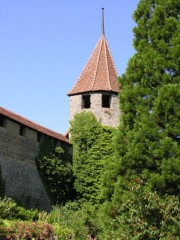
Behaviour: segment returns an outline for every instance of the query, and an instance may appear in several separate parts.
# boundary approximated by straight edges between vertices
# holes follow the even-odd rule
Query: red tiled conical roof
[[[110,91],[118,93],[119,92],[119,88],[117,78],[117,73],[107,42],[104,35],[102,35],[99,40],[87,64],[81,74],[79,78],[74,86],[68,94],[69,96],[77,94],[86,92],[101,91]]]

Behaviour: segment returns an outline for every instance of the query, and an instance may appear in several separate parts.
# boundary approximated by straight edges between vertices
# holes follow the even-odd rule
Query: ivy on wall
[[[44,184],[46,190],[52,202],[52,204],[63,204],[69,200],[73,199],[75,194],[73,188],[73,180],[72,161],[71,156],[61,147],[60,146],[55,148],[51,139],[47,137],[40,143],[39,148],[39,155],[37,159],[36,160],[38,168]]]

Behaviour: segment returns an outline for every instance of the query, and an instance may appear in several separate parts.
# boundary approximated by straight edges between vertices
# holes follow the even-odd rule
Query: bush
[[[4,235],[5,237],[5,226],[4,221],[0,219],[0,238],[1,240]]]
[[[87,216],[83,209],[79,209],[79,204],[75,202],[71,202],[73,203],[69,203],[64,206],[54,206],[52,210],[49,214],[40,214],[40,219],[44,221],[46,221],[54,226],[54,230],[55,234],[58,238],[59,239],[69,239],[73,240],[77,239],[80,240],[84,240],[88,239],[88,228],[86,225]]]
[[[44,222],[35,222],[17,221],[12,221],[8,227],[3,227],[4,234],[4,238],[5,236],[7,240],[24,239],[33,239],[31,238],[45,240],[50,238],[53,234],[54,236],[54,230],[53,226]]]
[[[10,198],[4,197],[6,198],[0,198],[0,215],[1,219],[13,219],[30,220],[37,220],[38,218],[38,210],[26,209],[20,206],[18,206],[16,202]]]
[[[115,200],[111,206],[108,201],[103,205],[102,210],[101,220],[102,226],[102,239],[110,240],[111,239],[126,239],[137,240],[146,239],[151,240],[157,239],[166,240],[164,239],[172,240],[179,239],[180,233],[180,216],[179,199],[177,196],[173,196],[167,195],[162,197],[156,192],[151,190],[148,185],[144,184],[142,180],[137,178],[134,182],[129,184],[129,190],[126,194],[121,202],[116,199],[116,203]],[[105,215],[102,213],[104,209]]]
[[[39,220],[48,222],[48,223],[53,225],[54,227],[54,232],[58,239],[71,239],[73,240],[75,235],[74,230],[69,226],[67,217],[64,211],[64,207],[54,206],[51,212],[48,214],[45,212],[41,212],[39,215]]]

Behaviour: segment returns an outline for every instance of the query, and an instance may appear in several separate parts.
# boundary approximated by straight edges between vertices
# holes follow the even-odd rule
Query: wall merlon
[[[8,119],[6,121],[6,129],[10,131],[11,131],[11,133],[15,135],[19,134],[20,125],[17,123]]]

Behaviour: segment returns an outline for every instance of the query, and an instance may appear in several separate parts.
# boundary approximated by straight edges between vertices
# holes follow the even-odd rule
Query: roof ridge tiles
[[[100,49],[99,50],[99,54],[98,55],[96,68],[94,76],[93,84],[92,85],[92,89],[90,90],[93,90],[93,86],[94,87],[97,74],[97,73],[99,62],[100,57],[102,48],[102,44],[103,44],[102,39],[103,35],[102,35],[98,42],[99,45],[101,43]]]
[[[118,76],[118,73],[114,62],[113,59],[111,51],[108,45],[109,44],[106,45],[109,53],[112,60],[112,63],[117,76]],[[107,43],[107,42],[106,41],[106,43]]]
[[[106,64],[108,75],[107,73],[108,79],[108,81],[110,89],[112,89],[111,82],[110,84],[109,70],[107,58],[107,54],[106,43],[105,45],[106,41],[105,40],[104,44],[106,57],[105,60],[106,58]]]

